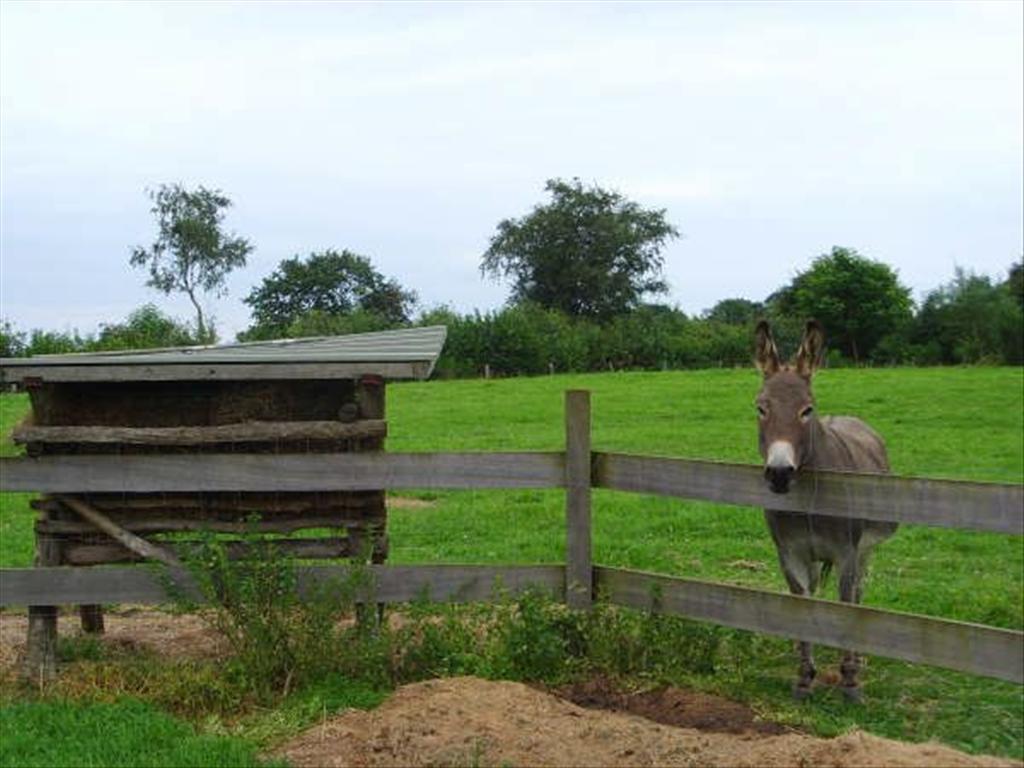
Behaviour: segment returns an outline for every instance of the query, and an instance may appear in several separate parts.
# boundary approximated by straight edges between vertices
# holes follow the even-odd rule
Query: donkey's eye
[[[814,412],[814,408],[811,406],[806,406],[800,413],[800,418],[805,419],[809,418]]]
[[[757,403],[756,408],[759,416],[763,418],[767,416],[767,409],[761,405]]]

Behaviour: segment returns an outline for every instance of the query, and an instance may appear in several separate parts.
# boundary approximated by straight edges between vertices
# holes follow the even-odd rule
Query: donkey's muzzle
[[[774,467],[770,466],[765,468],[765,477],[768,482],[771,491],[775,493],[783,494],[788,492],[795,472],[795,468],[791,466]]]

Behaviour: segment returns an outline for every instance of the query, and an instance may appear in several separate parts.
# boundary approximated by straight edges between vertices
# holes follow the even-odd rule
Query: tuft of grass
[[[239,738],[198,734],[193,727],[157,710],[151,705],[129,699],[114,702],[83,704],[60,700],[42,701],[23,701],[0,707],[0,765],[24,768],[95,765],[127,765],[157,768],[185,768],[191,766],[258,766],[285,765],[260,760],[253,745]]]
[[[379,706],[389,696],[389,691],[372,686],[358,680],[352,680],[333,672],[295,692],[279,703],[277,707],[256,709],[232,722],[208,719],[204,724],[205,729],[212,732],[233,735],[255,744],[262,750],[267,750],[285,741],[301,731],[339,712],[351,709],[368,710]]]

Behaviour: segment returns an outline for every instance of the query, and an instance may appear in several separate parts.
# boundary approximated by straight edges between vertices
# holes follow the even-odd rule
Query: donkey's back
[[[886,448],[883,440],[877,432],[860,419],[850,416],[826,416],[819,419],[822,428],[823,444],[815,447],[811,457],[813,468],[823,470],[856,471],[887,473],[890,468]]]

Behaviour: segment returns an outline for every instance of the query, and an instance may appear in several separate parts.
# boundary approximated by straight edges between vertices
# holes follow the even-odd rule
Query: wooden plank
[[[375,375],[390,379],[420,379],[428,377],[433,363],[421,361],[395,361],[391,362],[348,362],[328,363],[324,362],[282,363],[232,363],[188,364],[174,363],[152,364],[118,364],[38,365],[6,364],[0,368],[0,384],[30,381],[57,382],[177,381],[316,379],[357,379],[365,375]]]
[[[164,587],[167,583],[198,601],[201,597],[187,571],[151,565],[128,567],[117,566],[0,569],[0,606],[23,605],[61,605],[87,602],[157,604],[171,602]],[[444,565],[418,566],[367,566],[357,566],[359,573],[366,574],[373,587],[360,593],[366,602],[407,602],[427,596],[434,601],[469,602],[494,600],[498,589],[514,595],[528,588],[537,588],[558,600],[564,599],[564,567],[559,565],[523,566],[466,566]],[[297,566],[300,588],[309,589],[313,584],[332,583],[344,584],[353,577],[352,566]]]
[[[937,666],[1024,684],[1024,633],[979,625],[851,605],[748,588],[604,567],[594,568],[597,591],[616,604],[714,622],[722,625]]]
[[[591,607],[593,599],[591,529],[591,428],[590,393],[584,390],[570,390],[565,392],[566,476],[566,527],[567,533],[566,556],[566,590],[567,602],[570,608],[586,610]]]
[[[156,604],[174,602],[167,595],[166,588],[167,584],[194,600],[202,599],[190,575],[183,569],[169,569],[155,563],[142,566],[100,566],[91,568],[63,567],[12,569],[0,569],[0,606],[19,606],[29,604],[52,606],[74,604],[100,603],[104,604],[123,603]]]
[[[64,455],[33,458],[0,458],[0,490],[75,493],[104,492],[121,493],[195,491],[326,491],[396,489],[549,488],[564,487],[564,461],[562,453],[412,453],[134,455]]]
[[[362,514],[311,515],[305,516],[270,516],[257,521],[228,521],[211,518],[198,518],[181,519],[169,513],[157,517],[124,515],[113,518],[126,530],[136,533],[198,532],[203,531],[240,534],[251,533],[290,533],[301,530],[320,528],[344,528],[367,525],[375,520]],[[35,530],[41,534],[76,535],[96,534],[96,526],[86,522],[57,520],[40,520],[35,523]]]
[[[146,558],[118,543],[69,543],[63,545],[63,562],[73,566],[89,566],[115,563],[138,562]],[[332,537],[328,538],[294,539],[276,539],[273,543],[283,556],[300,559],[330,559],[348,557],[350,553],[350,543],[347,538]],[[233,541],[223,543],[229,560],[245,559],[253,556],[253,545],[244,541]],[[165,543],[165,548],[185,558],[201,546],[201,541],[175,541]]]
[[[21,425],[14,430],[12,437],[15,443],[59,443],[185,446],[239,442],[267,442],[317,440],[341,440],[371,437],[385,437],[387,429],[386,421],[374,419],[349,423],[334,421],[287,421],[283,422],[259,421],[214,426],[166,427],[51,426]]]
[[[609,489],[713,501],[789,511],[1024,535],[1024,486],[834,472],[801,473],[789,494],[775,494],[768,490],[759,466],[597,452],[594,464],[594,485]]]
[[[91,494],[86,498],[90,504],[112,516],[125,515],[173,514],[177,517],[241,520],[247,514],[258,513],[267,517],[277,515],[293,515],[301,513],[369,515],[381,504],[380,491],[335,492],[249,493],[216,492],[201,494],[175,493],[140,494]],[[30,500],[33,509],[56,510],[61,507],[51,496]]]

